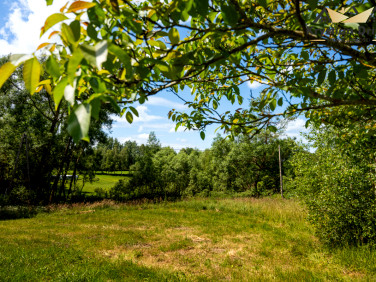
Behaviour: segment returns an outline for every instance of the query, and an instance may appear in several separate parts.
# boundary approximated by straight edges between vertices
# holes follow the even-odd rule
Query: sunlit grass
[[[9,280],[138,280],[166,281],[175,280],[241,280],[246,281],[263,280],[296,281],[319,280],[376,280],[376,255],[369,247],[329,250],[318,241],[306,220],[306,213],[299,203],[293,200],[268,199],[197,199],[172,203],[129,205],[117,205],[111,202],[98,203],[90,205],[60,206],[55,212],[39,214],[34,218],[4,221],[0,221],[0,281]]]
[[[83,192],[92,193],[94,193],[95,189],[99,188],[108,191],[121,179],[128,179],[124,176],[112,175],[96,175],[94,180],[92,183],[88,182],[84,185]]]

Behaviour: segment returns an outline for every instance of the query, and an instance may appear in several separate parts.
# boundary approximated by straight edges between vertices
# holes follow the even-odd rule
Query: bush
[[[309,212],[309,219],[316,228],[316,232],[319,237],[327,243],[331,245],[356,245],[376,242],[376,199],[375,188],[368,176],[369,171],[359,163],[357,163],[347,156],[342,154],[333,148],[321,148],[313,154],[309,153],[303,153],[299,154],[294,158],[294,162],[296,177],[293,183],[300,195],[305,199]]]
[[[127,182],[123,180],[119,180],[115,185],[115,186],[110,189],[109,194],[110,198],[117,201],[123,201],[131,199],[133,195],[133,191],[130,191],[129,186]]]
[[[95,197],[97,197],[103,199],[108,198],[108,194],[106,190],[102,188],[97,187],[96,189],[95,187],[94,194],[95,192]]]
[[[37,213],[36,209],[34,207],[16,206],[9,206],[1,207],[0,205],[0,220],[20,219],[21,218],[29,218],[34,217]]]

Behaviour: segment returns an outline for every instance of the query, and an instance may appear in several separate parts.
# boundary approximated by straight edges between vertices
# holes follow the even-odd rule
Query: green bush
[[[108,198],[108,193],[105,189],[98,187],[96,189],[95,187],[94,194],[95,196],[99,198],[106,199],[104,198]]]
[[[19,206],[5,206],[1,207],[0,205],[0,220],[20,219],[21,218],[29,218],[33,217],[37,214],[37,210],[33,207]]]
[[[309,211],[309,219],[316,228],[316,232],[319,237],[327,243],[331,245],[356,245],[376,242],[376,194],[375,187],[370,178],[369,169],[333,148],[319,148],[315,153],[301,153],[296,156],[293,161],[295,168],[296,177],[293,182],[300,196],[304,198]]]
[[[131,190],[129,185],[128,182],[121,179],[115,185],[115,186],[110,189],[109,194],[110,198],[115,200],[118,201],[124,201],[132,199],[135,195],[134,191]]]

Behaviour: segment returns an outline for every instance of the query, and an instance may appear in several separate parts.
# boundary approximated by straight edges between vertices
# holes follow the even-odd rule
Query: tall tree
[[[279,116],[293,116],[304,112],[308,123],[318,124],[345,118],[353,123],[365,119],[373,121],[376,96],[374,84],[376,62],[375,57],[373,1],[358,0],[347,3],[340,0],[278,1],[256,0],[218,0],[128,1],[118,0],[104,1],[95,0],[91,2],[75,1],[62,8],[61,13],[50,15],[42,29],[42,34],[49,32],[51,27],[61,22],[59,32],[52,32],[50,36],[58,36],[62,44],[41,44],[50,54],[43,67],[49,74],[49,80],[40,82],[39,75],[42,66],[34,56],[13,56],[11,61],[0,69],[0,86],[17,66],[24,63],[24,77],[27,89],[33,94],[38,87],[51,88],[56,108],[64,98],[69,103],[71,111],[68,129],[76,141],[82,138],[86,140],[91,115],[96,116],[100,101],[124,105],[122,112],[130,123],[138,113],[131,103],[137,101],[143,103],[149,97],[167,89],[178,95],[178,90],[188,86],[191,90],[192,97],[180,97],[186,101],[191,110],[189,114],[171,110],[169,117],[180,126],[201,130],[201,136],[205,138],[204,129],[209,124],[218,123],[224,130],[237,134],[241,132],[251,133],[263,128],[275,129],[269,122]],[[251,103],[234,111],[219,112],[219,105],[224,99],[242,105],[244,98],[238,87],[245,83],[257,81],[265,86],[259,97],[251,97]],[[50,5],[54,0],[46,0]]]
[[[103,128],[112,124],[110,117],[111,110],[105,105],[98,114],[98,120],[92,120],[88,133],[91,139],[91,143],[81,141],[75,144],[67,132],[68,114],[62,109],[68,105],[63,101],[60,107],[54,108],[53,98],[46,89],[40,88],[37,93],[31,96],[26,89],[22,80],[22,73],[26,67],[17,69],[0,90],[0,137],[1,141],[0,160],[0,194],[6,194],[12,197],[12,193],[24,192],[26,202],[45,203],[60,198],[66,198],[65,189],[67,182],[66,175],[71,168],[77,174],[86,174],[90,166],[86,161],[87,156],[91,154],[90,148],[96,143],[104,140],[106,135]],[[8,58],[0,58],[0,65],[7,65]],[[14,200],[22,202],[20,195],[15,195]]]

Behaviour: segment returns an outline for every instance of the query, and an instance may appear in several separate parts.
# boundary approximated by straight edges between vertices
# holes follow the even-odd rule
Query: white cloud
[[[164,147],[168,147],[167,146],[172,148],[176,151],[178,152],[179,151],[184,148],[195,148],[201,150],[203,150],[203,148],[198,148],[197,145],[189,144],[183,144],[185,145],[178,143],[162,143],[163,148]]]
[[[66,0],[54,0],[54,4],[48,7],[45,0],[18,0],[13,2],[10,10],[10,14],[7,17],[6,24],[1,27],[0,32],[0,55],[6,55],[10,53],[16,54],[19,53],[30,53],[34,52],[40,43],[48,41],[47,39],[49,32],[40,39],[40,31],[47,17],[52,14],[58,12],[61,7],[68,1]]]
[[[147,140],[149,138],[149,134],[144,133],[142,134],[137,135],[137,139],[138,138],[142,140]]]
[[[149,110],[146,106],[142,105],[138,106],[136,108],[137,112],[138,110],[139,117],[135,117],[134,122],[151,122],[151,121],[163,119],[163,117],[162,116],[150,115],[148,114]]]
[[[178,126],[180,127],[176,130],[178,131],[175,131],[176,125],[174,124],[172,124],[169,131],[171,133],[178,132],[182,132],[187,131],[186,127],[182,126]]]
[[[164,123],[148,123],[143,125],[143,129],[146,130],[146,129],[148,130],[169,131],[172,126],[174,126],[174,124],[170,122],[166,122]]]
[[[286,130],[284,135],[288,137],[294,138],[295,137],[299,140],[305,141],[304,140],[304,138],[302,138],[301,133],[305,133],[309,131],[308,130],[305,126],[306,121],[301,118],[298,118],[288,123]]]
[[[163,117],[162,116],[152,115],[148,114],[149,110],[146,106],[142,105],[136,107],[137,112],[138,110],[139,117],[133,115],[134,119],[133,118],[133,123],[146,122],[148,123],[154,121],[163,119]],[[116,127],[129,127],[131,126],[126,119],[125,115],[121,117],[117,115],[113,115],[112,117],[117,123],[113,126]]]
[[[139,144],[146,144],[149,137],[149,134],[143,133],[144,134],[133,135],[129,137],[118,137],[119,142],[123,143],[127,141],[136,141],[138,145]]]
[[[157,106],[167,107],[171,109],[175,109],[182,110],[189,108],[188,107],[182,103],[180,103],[174,102],[164,98],[155,96],[150,96],[152,97],[149,97],[147,102],[146,102],[148,105]]]
[[[247,86],[251,89],[256,89],[262,86],[263,84],[260,83],[256,81],[247,81]]]
[[[302,131],[306,130],[305,125],[306,121],[300,118],[298,118],[288,123],[286,130],[287,131]]]

